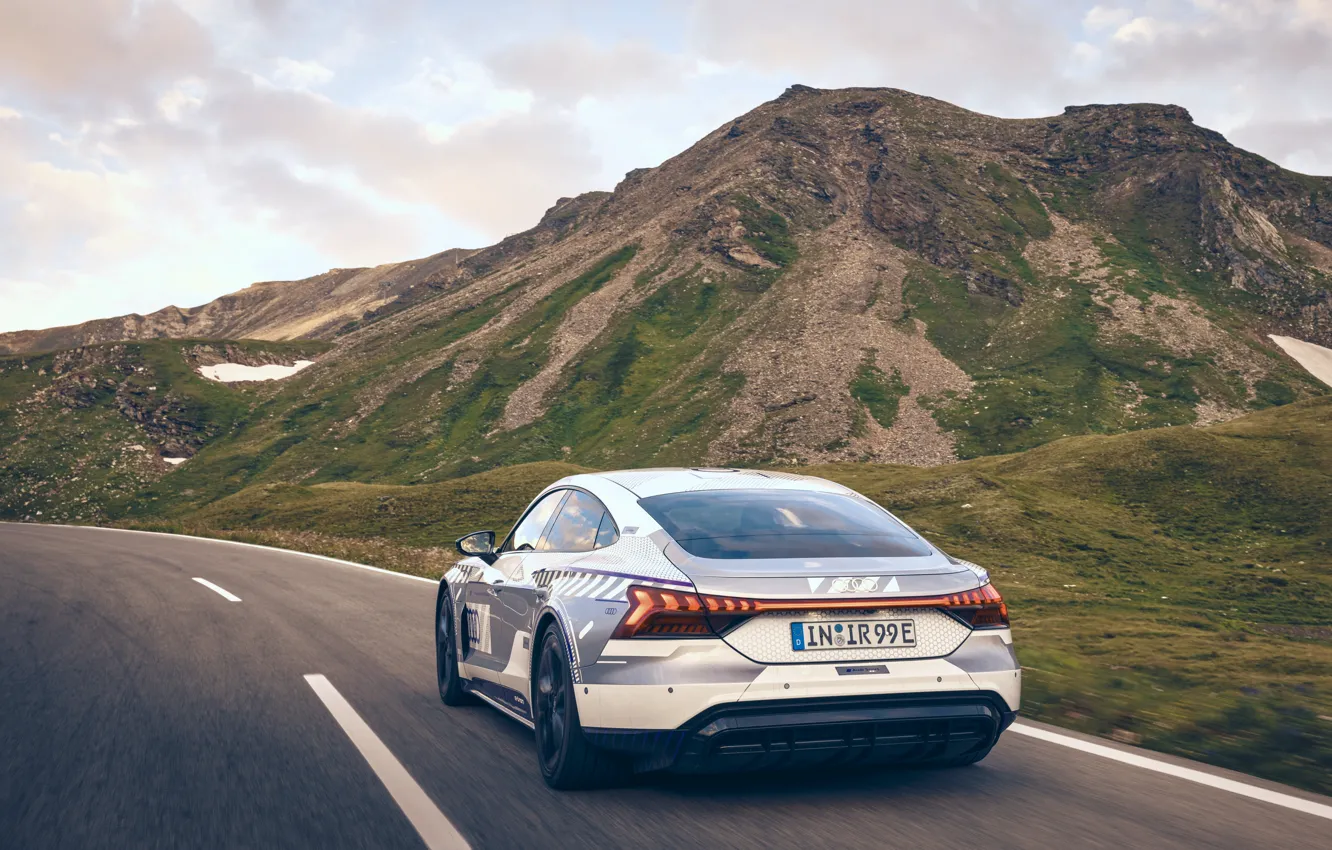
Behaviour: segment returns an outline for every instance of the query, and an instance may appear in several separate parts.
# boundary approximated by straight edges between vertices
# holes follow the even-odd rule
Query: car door
[[[505,598],[529,575],[523,569],[524,562],[536,550],[569,491],[562,489],[549,492],[528,508],[499,549],[497,561],[475,572],[465,588],[464,612],[467,640],[462,661],[474,669],[467,674],[491,681],[509,664],[515,642],[516,620],[506,608]]]
[[[502,616],[513,621],[504,625],[505,633],[515,636],[512,661],[502,672],[501,684],[523,694],[528,684],[528,678],[533,621],[544,599],[535,581],[535,574],[542,569],[560,569],[577,561],[607,540],[603,527],[614,528],[606,509],[600,501],[585,491],[572,489],[534,550],[525,557],[521,566],[522,576],[506,587],[500,594],[502,605],[493,608]]]

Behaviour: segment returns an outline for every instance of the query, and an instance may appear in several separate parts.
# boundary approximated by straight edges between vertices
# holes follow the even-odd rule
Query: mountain
[[[434,482],[514,463],[555,460],[601,468],[632,465],[875,462],[931,465],[1030,448],[1067,436],[1211,422],[1329,392],[1268,338],[1272,334],[1332,346],[1332,179],[1295,174],[1233,146],[1176,107],[1145,104],[1072,107],[1052,118],[1013,120],[988,117],[933,99],[891,89],[818,90],[796,85],[656,168],[634,170],[615,189],[559,201],[534,229],[458,258],[445,279],[421,280],[353,319],[349,302],[301,295],[263,319],[241,307],[215,325],[221,335],[317,338],[331,345],[310,368],[275,385],[222,390],[245,395],[247,410],[192,448],[192,459],[141,491],[140,506],[203,504],[257,482]],[[57,410],[33,399],[32,367],[55,362],[50,354],[0,360],[0,400],[25,398],[25,420],[0,415],[0,442],[31,438]],[[7,484],[29,486],[46,469],[17,474],[1,453]],[[0,512],[20,510],[0,494]]]
[[[195,308],[168,307],[147,315],[130,315],[41,330],[0,333],[0,354],[53,351],[119,341],[171,338],[251,339],[274,340],[327,338],[367,315],[401,307],[436,292],[458,276],[460,262],[473,252],[463,249],[451,249],[423,259],[368,268],[338,269],[298,281],[260,282]]]

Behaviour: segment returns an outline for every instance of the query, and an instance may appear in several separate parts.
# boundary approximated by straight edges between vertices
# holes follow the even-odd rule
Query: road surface
[[[7,848],[352,847],[738,847],[995,848],[1332,848],[1332,800],[1194,764],[1210,776],[1231,777],[1286,804],[1257,799],[1012,732],[981,765],[958,770],[649,780],[620,790],[564,794],[547,789],[538,774],[530,731],[484,706],[446,710],[436,695],[432,634],[434,584],[290,553],[212,541],[96,529],[0,524],[0,844]],[[1153,764],[1190,766],[1185,761],[1152,755]]]

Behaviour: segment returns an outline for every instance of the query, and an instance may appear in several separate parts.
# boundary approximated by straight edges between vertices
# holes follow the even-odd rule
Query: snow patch
[[[1332,350],[1316,344],[1289,337],[1270,335],[1271,339],[1310,373],[1326,384],[1332,387]]]
[[[173,457],[162,457],[163,461],[174,466],[184,463],[189,458]]]
[[[269,364],[261,366],[253,366],[230,363],[222,363],[200,367],[199,371],[202,376],[208,379],[221,382],[264,381],[284,379],[312,365],[314,361],[306,360],[297,360],[294,365]]]

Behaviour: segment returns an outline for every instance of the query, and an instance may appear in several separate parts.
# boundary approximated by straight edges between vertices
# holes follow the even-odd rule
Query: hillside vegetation
[[[329,346],[319,342],[217,342],[202,340],[152,340],[143,342],[115,343],[37,355],[0,356],[0,518],[57,521],[96,521],[150,510],[152,499],[141,491],[174,469],[163,458],[192,458],[204,444],[227,436],[247,423],[259,401],[274,388],[260,384],[220,384],[200,377],[198,367],[225,361],[257,365],[315,357]]]
[[[1113,436],[1067,438],[1020,454],[979,459],[939,468],[846,464],[803,469],[851,486],[886,505],[945,550],[987,566],[1011,605],[1026,679],[1026,715],[1320,790],[1332,791],[1332,502],[1332,400],[1319,399],[1265,411],[1206,429],[1175,427]],[[345,483],[256,485],[197,511],[179,513],[161,528],[262,540],[335,554],[338,538],[386,544],[384,565],[437,576],[451,558],[450,541],[468,531],[491,527],[502,535],[532,497],[549,482],[583,468],[561,463],[532,463],[416,487]],[[301,542],[312,528],[320,538]]]
[[[1231,145],[1178,107],[1148,104],[1073,107],[1047,119],[999,119],[895,89],[817,90],[796,85],[655,168],[634,170],[613,190],[559,200],[533,228],[492,246],[366,270],[341,270],[290,284],[262,284],[140,333],[308,335],[330,344],[315,366],[244,402],[241,419],[191,423],[206,438],[190,461],[142,495],[144,504],[200,506],[258,483],[434,483],[514,463],[549,461],[593,466],[868,462],[926,466],[1032,448],[1068,436],[1215,422],[1329,392],[1267,338],[1274,333],[1332,346],[1332,179],[1299,175]],[[11,338],[9,345],[45,345],[128,332],[121,319]]]

